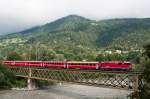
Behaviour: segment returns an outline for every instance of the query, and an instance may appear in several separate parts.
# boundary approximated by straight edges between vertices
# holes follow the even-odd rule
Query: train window
[[[118,63],[120,65],[123,63]]]
[[[130,65],[132,63],[125,63],[126,65]]]

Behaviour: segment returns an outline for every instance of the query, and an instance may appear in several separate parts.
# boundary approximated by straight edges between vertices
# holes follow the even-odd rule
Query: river
[[[132,92],[131,91],[116,89],[105,88],[89,86],[73,84],[63,83],[64,84],[59,84],[51,86],[47,87],[49,88],[36,90],[31,91],[23,90],[6,90],[0,91],[0,99],[117,99],[128,99],[127,96],[128,95]]]

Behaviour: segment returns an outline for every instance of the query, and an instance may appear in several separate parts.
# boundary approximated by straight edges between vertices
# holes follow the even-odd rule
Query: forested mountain
[[[44,44],[48,46],[57,46],[61,47],[80,46],[88,48],[119,48],[123,49],[140,48],[145,44],[149,42],[150,42],[150,19],[148,18],[138,19],[134,18],[126,19],[113,19],[97,21],[88,19],[80,16],[74,15],[70,15],[65,17],[64,17],[53,22],[45,24],[46,25],[39,26],[26,30],[16,33],[14,33],[1,37],[0,41],[1,41],[0,45],[3,46],[15,45],[38,44],[36,43]]]

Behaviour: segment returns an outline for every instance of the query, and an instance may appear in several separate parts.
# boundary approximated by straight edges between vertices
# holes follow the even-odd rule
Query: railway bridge
[[[29,90],[32,89],[35,84],[33,83],[34,79],[43,80],[47,80],[59,82],[67,82],[72,83],[83,84],[87,85],[104,87],[111,88],[116,88],[130,90],[138,90],[139,85],[141,84],[141,80],[139,78],[141,74],[141,72],[136,72],[132,71],[128,72],[122,71],[108,71],[90,70],[70,69],[59,69],[41,68],[23,67],[9,67],[12,73],[13,72],[16,76],[23,77],[27,78],[28,82],[28,86]]]

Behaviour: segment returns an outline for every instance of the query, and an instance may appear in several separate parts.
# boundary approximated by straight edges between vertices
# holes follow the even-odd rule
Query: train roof
[[[59,63],[65,63],[63,62],[72,63],[100,63],[96,61],[2,61],[5,62],[46,62]],[[104,62],[99,62],[102,63],[132,63],[128,61],[102,61]]]
[[[2,61],[5,62],[51,62],[55,63],[60,62],[58,63],[66,62],[64,61]]]
[[[102,61],[104,62],[100,62],[103,63],[132,63],[128,61]]]
[[[7,61],[3,61],[6,62],[43,62],[41,61],[20,61],[22,60],[18,61],[15,61],[11,60],[13,61],[9,60]]]
[[[88,61],[90,62],[86,61],[69,61],[66,63],[98,63],[100,62]]]

